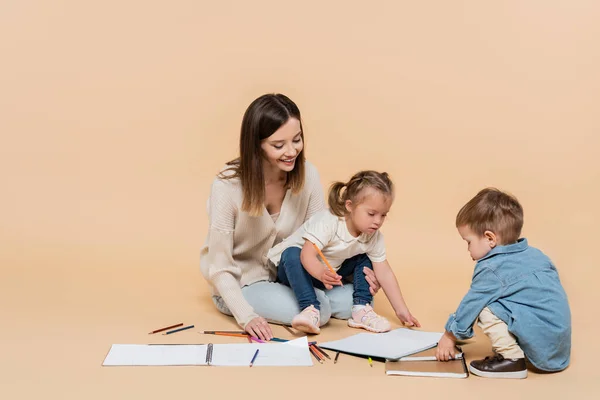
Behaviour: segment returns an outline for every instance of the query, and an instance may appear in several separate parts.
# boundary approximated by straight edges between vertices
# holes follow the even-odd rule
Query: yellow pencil
[[[316,244],[311,242],[311,243],[316,250],[318,254],[331,272],[334,274],[336,274],[336,273],[331,266],[326,258]],[[340,284],[343,288],[343,285],[340,281]]]
[[[370,366],[371,367],[373,367],[372,360],[370,356],[368,359]]]

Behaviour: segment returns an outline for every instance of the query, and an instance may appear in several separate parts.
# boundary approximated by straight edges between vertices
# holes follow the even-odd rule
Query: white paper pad
[[[312,366],[313,362],[308,349],[308,342],[306,336],[288,342],[280,343],[214,344],[211,366],[248,366],[258,348],[259,352],[253,366]],[[171,366],[194,365],[207,365],[206,360],[207,345],[182,345],[113,344],[103,363],[104,366]]]

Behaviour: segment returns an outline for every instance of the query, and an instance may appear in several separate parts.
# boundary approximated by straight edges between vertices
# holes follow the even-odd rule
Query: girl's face
[[[362,232],[369,235],[375,233],[383,224],[392,204],[392,199],[390,196],[383,194],[377,190],[368,187],[365,191],[363,199],[359,204],[355,205],[350,200],[346,201],[346,208],[349,214],[347,220],[350,233],[354,236],[359,236]]]
[[[261,145],[263,152],[265,163],[271,168],[276,168],[285,172],[291,172],[294,168],[297,157],[303,149],[303,142],[300,121],[295,118],[291,118],[268,138],[262,140]]]

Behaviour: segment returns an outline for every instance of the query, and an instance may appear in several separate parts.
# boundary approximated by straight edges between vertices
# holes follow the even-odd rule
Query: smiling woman
[[[211,285],[213,301],[219,311],[232,316],[249,333],[262,339],[269,339],[273,336],[267,320],[288,325],[300,310],[290,287],[275,282],[276,268],[267,258],[268,250],[298,229],[307,219],[326,207],[317,169],[304,159],[304,139],[300,111],[294,102],[282,94],[266,94],[253,101],[245,112],[242,123],[240,141],[240,157],[229,162],[213,182],[208,202],[209,230],[201,255],[201,272]],[[349,318],[352,301],[353,286],[349,284],[326,291],[318,290],[317,295],[321,304],[320,324],[325,324],[331,317],[345,319]],[[373,292],[380,288],[371,269],[365,268],[365,274]]]

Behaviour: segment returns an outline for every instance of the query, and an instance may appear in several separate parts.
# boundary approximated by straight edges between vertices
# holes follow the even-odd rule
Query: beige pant
[[[500,319],[495,315],[486,306],[479,315],[478,325],[491,340],[493,351],[508,359],[520,358],[524,358],[524,354],[517,342],[516,337],[509,332],[507,324]]]

